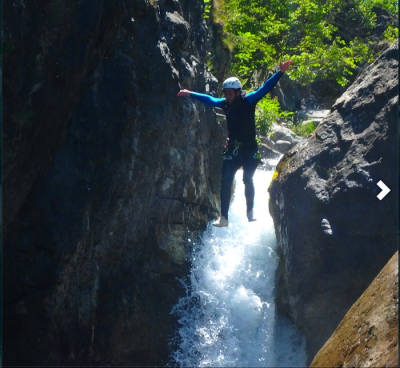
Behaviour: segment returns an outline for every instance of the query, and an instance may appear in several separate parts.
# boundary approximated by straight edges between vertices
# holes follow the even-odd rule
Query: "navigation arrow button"
[[[381,200],[391,191],[382,181],[379,181],[377,184],[382,190],[377,196],[378,199]]]

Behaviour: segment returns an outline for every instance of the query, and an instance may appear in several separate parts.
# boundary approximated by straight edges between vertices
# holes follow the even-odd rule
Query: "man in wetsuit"
[[[243,167],[243,180],[245,187],[245,193],[247,209],[247,215],[248,221],[255,221],[253,210],[255,190],[254,192],[253,176],[260,161],[256,139],[255,112],[256,105],[276,84],[281,77],[287,70],[292,62],[292,60],[280,63],[280,70],[270,78],[256,91],[252,92],[247,95],[241,89],[241,83],[237,78],[231,77],[224,81],[223,86],[225,98],[217,98],[204,94],[194,92],[184,89],[179,92],[177,96],[190,96],[209,106],[218,107],[224,110],[227,119],[228,131],[228,136],[226,148],[224,154],[224,160],[222,170],[222,177],[220,197],[221,203],[221,215],[212,225],[219,227],[228,226],[228,213],[231,196],[231,190],[232,182],[237,171],[241,167]]]

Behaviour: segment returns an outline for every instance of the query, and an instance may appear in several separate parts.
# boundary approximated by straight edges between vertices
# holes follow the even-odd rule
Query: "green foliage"
[[[398,28],[390,26],[386,29],[386,30],[384,34],[384,38],[390,41],[395,41],[398,37]]]
[[[203,16],[205,19],[209,18],[212,6],[211,0],[203,0],[204,2],[204,11]]]
[[[297,135],[302,137],[306,136],[310,134],[314,131],[317,126],[315,122],[311,121],[310,122],[304,123],[300,125],[295,125],[291,127],[291,130]]]
[[[301,49],[307,50],[307,52],[302,52],[292,56],[294,67],[292,71],[288,71],[288,75],[303,84],[309,83],[317,78],[333,80],[336,80],[339,85],[344,86],[348,83],[347,76],[353,75],[353,70],[360,64],[367,61],[372,61],[369,47],[357,39],[351,41],[348,45],[338,37],[329,45],[323,45],[320,39],[315,43],[307,35],[300,44]]]
[[[287,74],[293,79],[303,84],[309,83],[317,78],[336,80],[342,87],[348,83],[348,79],[361,64],[371,62],[376,55],[373,51],[375,40],[367,38],[376,23],[376,15],[373,11],[374,6],[383,7],[392,14],[397,14],[398,6],[397,0],[240,0],[219,0],[219,17],[224,21],[227,38],[233,49],[233,60],[230,71],[248,82],[255,71],[264,72],[275,69],[282,60],[292,59],[293,63]],[[387,29],[385,37],[392,39],[397,35],[397,29]]]
[[[367,14],[372,11],[372,7],[377,7],[382,8],[386,10],[392,15],[396,17],[398,17],[398,1],[396,0],[364,0],[363,2],[362,0],[360,5],[365,13]]]
[[[266,136],[270,133],[271,129],[273,123],[280,119],[287,119],[294,113],[292,112],[281,111],[279,102],[277,97],[273,98],[268,94],[257,104],[256,117],[256,127],[260,135]]]

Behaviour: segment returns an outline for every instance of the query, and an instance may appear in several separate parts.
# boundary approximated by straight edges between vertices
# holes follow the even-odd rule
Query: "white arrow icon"
[[[382,181],[379,181],[377,184],[382,190],[377,196],[378,199],[381,200],[391,191]]]

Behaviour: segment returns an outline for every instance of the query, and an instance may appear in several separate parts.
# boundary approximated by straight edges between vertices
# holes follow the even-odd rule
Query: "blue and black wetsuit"
[[[190,96],[209,106],[218,107],[224,110],[227,119],[228,133],[227,148],[224,158],[222,172],[221,195],[221,215],[228,219],[228,213],[231,196],[231,188],[232,182],[237,171],[241,167],[243,167],[243,181],[245,185],[245,192],[247,207],[247,213],[253,209],[254,201],[254,194],[253,175],[259,163],[259,159],[255,158],[258,149],[256,141],[255,109],[257,104],[276,84],[284,73],[279,71],[270,78],[256,91],[252,92],[245,96],[239,96],[232,104],[228,104],[225,98],[215,98],[211,96],[191,91]]]

